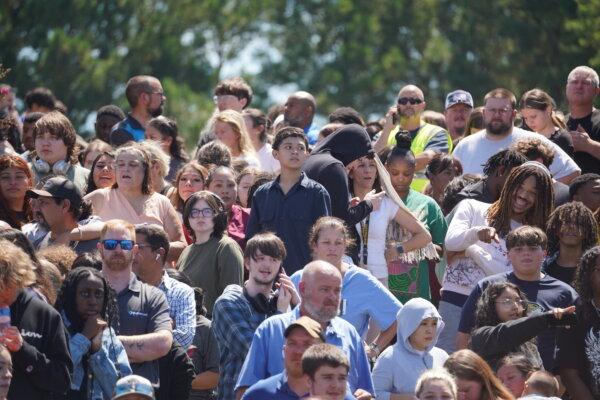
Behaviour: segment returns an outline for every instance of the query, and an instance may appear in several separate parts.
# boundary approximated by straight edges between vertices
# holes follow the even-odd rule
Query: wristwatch
[[[403,243],[398,243],[395,248],[396,248],[397,253],[400,254],[404,253],[404,248],[402,244]]]

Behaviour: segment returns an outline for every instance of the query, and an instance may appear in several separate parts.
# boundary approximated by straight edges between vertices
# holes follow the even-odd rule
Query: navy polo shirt
[[[308,243],[309,230],[319,217],[331,215],[331,202],[327,190],[319,183],[309,178],[302,172],[299,180],[285,195],[280,185],[280,176],[276,179],[259,187],[253,196],[251,211],[246,230],[246,238],[250,239],[256,233],[267,231],[274,232],[285,244],[287,255],[283,263],[286,273],[290,275],[304,267],[311,259],[311,252]]]

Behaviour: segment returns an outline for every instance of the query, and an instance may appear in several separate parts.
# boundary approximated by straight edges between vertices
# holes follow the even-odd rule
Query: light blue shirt
[[[353,325],[360,335],[364,338],[368,330],[369,322],[371,318],[376,321],[381,330],[389,328],[396,320],[396,315],[403,306],[389,291],[383,284],[366,270],[352,264],[347,270],[343,277],[341,294],[342,298],[341,304],[340,317]],[[303,270],[299,270],[290,277],[298,292]]]
[[[196,307],[194,291],[191,287],[170,277],[165,271],[162,280],[158,287],[166,296],[169,307],[169,312],[171,319],[175,322],[175,326],[173,330],[173,336],[184,349],[187,349],[192,343],[195,334],[196,322]]]
[[[259,325],[254,334],[251,346],[241,370],[236,387],[236,391],[242,387],[249,387],[258,381],[280,373],[284,370],[283,348],[284,344],[284,331],[291,323],[300,317],[300,305],[290,312],[283,314],[272,316]],[[334,345],[343,350],[349,358],[350,368],[348,382],[352,394],[358,389],[362,389],[374,395],[374,390],[370,372],[370,366],[364,349],[362,340],[353,326],[343,319],[337,317],[331,320],[325,332],[326,343]]]

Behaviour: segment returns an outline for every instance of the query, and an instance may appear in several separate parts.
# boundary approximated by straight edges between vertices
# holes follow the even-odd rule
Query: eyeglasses
[[[495,303],[501,305],[502,307],[509,308],[513,306],[514,305],[516,305],[524,309],[528,307],[528,302],[524,300],[505,299],[500,301],[496,301]]]
[[[497,114],[501,115],[505,115],[511,111],[512,111],[512,109],[508,107],[504,108],[498,109],[489,108],[485,108],[484,111],[493,115]]]
[[[131,250],[135,244],[133,240],[119,240],[110,239],[106,240],[103,240],[102,242],[104,249],[109,250],[115,250],[118,244],[120,246],[122,250]]]
[[[407,98],[402,97],[404,98],[398,98],[397,103],[401,105],[405,105],[409,103],[412,105],[414,105],[423,103],[423,100],[422,100],[418,98]]]
[[[190,215],[191,218],[197,218],[201,216],[206,217],[213,217],[215,216],[215,212],[214,210],[210,208],[198,209],[195,208],[191,210]]]

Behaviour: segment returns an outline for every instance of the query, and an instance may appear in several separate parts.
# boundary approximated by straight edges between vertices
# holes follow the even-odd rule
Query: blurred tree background
[[[4,0],[0,6],[0,63],[12,69],[5,81],[16,88],[19,98],[35,86],[47,86],[67,105],[70,117],[80,129],[93,111],[105,104],[115,103],[127,110],[123,85],[131,75],[144,74],[156,75],[163,83],[167,97],[166,115],[176,119],[189,145],[195,142],[199,131],[213,110],[212,89],[218,80],[230,76],[233,70],[249,81],[256,93],[253,105],[266,110],[275,100],[297,89],[307,90],[317,97],[319,113],[325,115],[340,105],[351,105],[368,117],[383,114],[402,85],[413,82],[424,89],[429,108],[441,110],[445,93],[457,88],[469,90],[479,104],[484,94],[494,87],[503,86],[519,95],[528,89],[539,87],[549,92],[560,106],[564,104],[563,90],[567,74],[574,66],[586,64],[599,69],[600,60],[600,0],[507,0],[485,1],[449,0],[202,0],[51,0]]]

